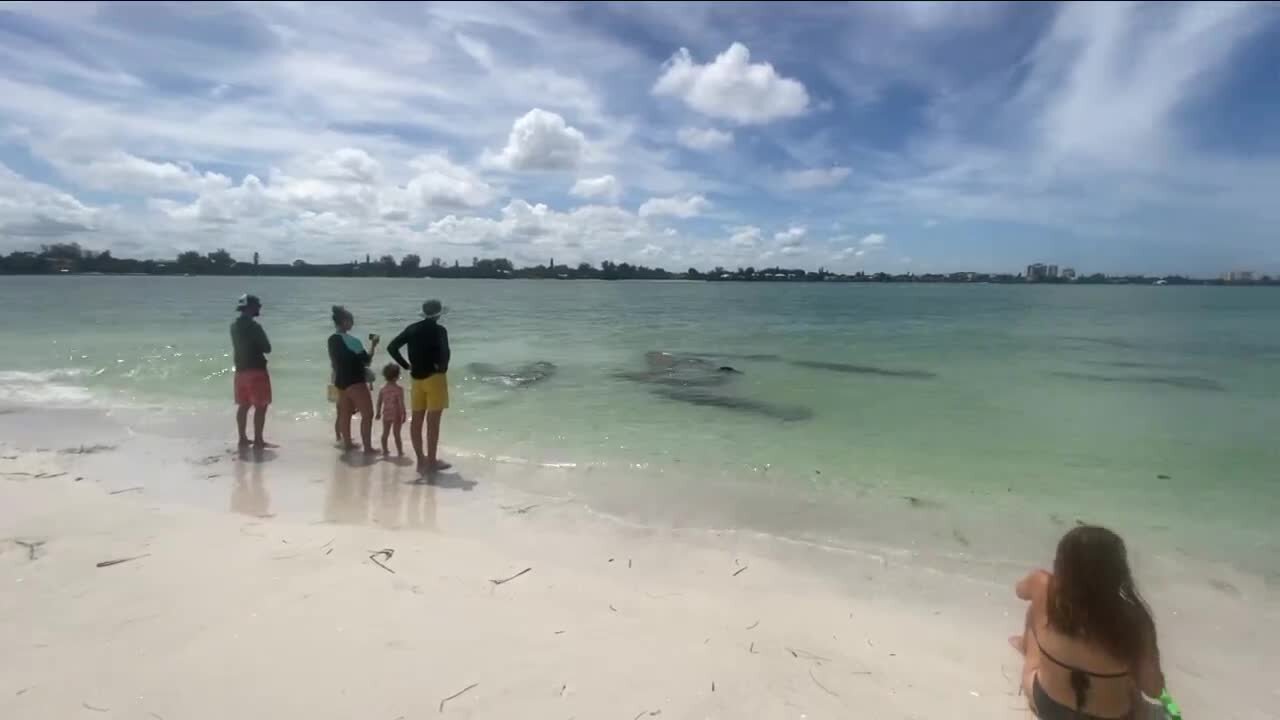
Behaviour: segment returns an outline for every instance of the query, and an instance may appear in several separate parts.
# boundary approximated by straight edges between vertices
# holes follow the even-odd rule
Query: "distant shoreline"
[[[946,273],[844,273],[798,268],[716,267],[707,272],[691,267],[682,272],[602,259],[597,267],[586,261],[570,267],[551,258],[547,264],[518,268],[507,258],[473,258],[470,265],[448,264],[436,257],[425,264],[417,254],[407,254],[398,261],[391,255],[333,264],[313,264],[299,258],[291,263],[260,263],[256,252],[251,262],[239,261],[223,248],[204,255],[194,251],[181,252],[174,260],[115,258],[110,251],[95,252],[72,242],[42,246],[39,251],[16,251],[0,258],[0,275],[61,275],[68,274],[184,276],[355,277],[455,279],[623,280],[794,283],[901,283],[1093,285],[1280,285],[1280,276],[1241,272],[1214,279],[1169,275],[1162,276],[1094,274],[1058,276],[1056,271],[1035,276],[1007,273],[985,273],[965,271]]]
[[[598,275],[558,277],[545,274],[528,274],[519,271],[508,274],[438,274],[427,272],[415,274],[388,274],[366,273],[356,269],[350,272],[299,272],[291,267],[258,266],[257,271],[201,272],[119,272],[46,270],[24,271],[0,270],[0,276],[205,277],[342,278],[395,279],[504,280],[589,281],[605,282],[630,281],[677,283],[705,283],[709,282],[807,284],[829,283],[842,284],[935,284],[958,285],[1065,286],[1115,286],[1120,285],[1157,286],[1280,287],[1280,279],[1255,280],[1247,282],[1170,276],[1166,277],[1108,277],[1102,280],[1080,279],[1072,281],[1029,281],[1021,276],[979,276],[974,280],[953,278],[947,275],[929,274],[888,275],[883,273],[846,275],[826,274],[816,277],[805,276],[773,277],[744,277],[731,274],[727,277],[716,277],[706,273],[693,278],[685,274],[672,274],[668,277],[606,277]],[[316,269],[327,266],[309,266]]]

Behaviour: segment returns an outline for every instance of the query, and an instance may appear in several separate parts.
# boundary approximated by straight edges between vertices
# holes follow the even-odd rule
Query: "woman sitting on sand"
[[[366,352],[359,339],[349,334],[354,324],[354,315],[342,306],[332,306],[332,317],[336,331],[328,340],[328,349],[333,375],[333,385],[339,390],[337,430],[341,436],[340,441],[347,450],[356,448],[351,438],[350,420],[352,415],[358,412],[361,417],[361,434],[364,450],[367,454],[375,452],[371,438],[373,418],[372,398],[367,380],[368,369],[379,342],[378,335],[370,334],[371,348]]]
[[[1053,573],[1042,570],[1033,571],[1016,585],[1017,597],[1030,602],[1024,634],[1009,640],[1025,657],[1021,686],[1035,715],[1043,720],[1095,720],[1136,718],[1145,705],[1137,691],[1156,699],[1164,688],[1153,618],[1132,577],[1123,540],[1110,530],[1093,526],[1080,526],[1067,533],[1058,544]]]

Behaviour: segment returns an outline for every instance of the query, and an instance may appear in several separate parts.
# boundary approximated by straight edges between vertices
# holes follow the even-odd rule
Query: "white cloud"
[[[489,159],[495,166],[512,170],[569,170],[578,167],[585,153],[587,142],[585,136],[580,130],[568,125],[561,115],[538,108],[534,108],[514,122],[504,149]]]
[[[733,246],[739,248],[751,248],[757,246],[760,242],[762,238],[762,232],[761,228],[754,226],[740,226],[733,229],[729,242]]]
[[[613,175],[604,175],[596,178],[583,178],[576,180],[569,193],[575,196],[590,199],[597,198],[616,203],[621,193],[621,185]]]
[[[422,241],[430,245],[472,246],[479,249],[509,253],[519,259],[542,260],[549,251],[561,256],[583,258],[598,253],[617,258],[636,257],[649,242],[656,244],[661,234],[648,226],[642,218],[618,207],[593,205],[580,207],[568,212],[558,212],[543,204],[532,204],[516,198],[503,208],[497,218],[450,215],[429,224],[423,233]]]
[[[874,233],[864,236],[859,242],[860,245],[866,248],[873,248],[882,246],[886,243],[887,238],[884,234],[878,233]]]
[[[664,216],[671,216],[679,218],[690,218],[698,215],[710,208],[711,204],[703,195],[686,195],[688,196],[653,198],[649,199],[640,206],[638,212],[641,217]]]
[[[711,151],[724,149],[732,145],[734,137],[732,132],[719,130],[714,128],[704,128],[682,127],[677,131],[677,139],[680,144],[691,149],[701,151]]]
[[[422,154],[406,164],[412,176],[403,186],[389,181],[380,164],[363,150],[344,148],[329,154],[309,157],[293,164],[288,170],[272,171],[266,183],[250,173],[238,186],[220,186],[205,190],[190,204],[156,202],[152,204],[173,219],[203,223],[225,224],[262,219],[288,223],[304,218],[311,223],[321,222],[332,228],[337,220],[356,222],[406,222],[427,218],[441,210],[481,208],[493,202],[497,194],[493,187],[474,172],[453,162],[443,153]]]
[[[688,106],[705,115],[732,120],[741,124],[761,124],[802,114],[809,105],[809,96],[803,84],[796,80],[780,76],[770,63],[751,63],[748,47],[735,42],[711,63],[700,65],[694,61],[688,49],[682,47],[664,66],[664,71],[653,87],[653,94],[680,97]]]
[[[231,179],[223,175],[210,172],[201,173],[188,163],[154,162],[117,149],[102,156],[83,159],[51,155],[50,159],[60,172],[84,187],[111,192],[135,192],[164,195],[179,193],[197,193],[210,189],[230,187]]]
[[[0,162],[0,245],[6,240],[15,240],[26,246],[32,241],[60,240],[75,235],[96,230],[100,212],[83,204],[71,195],[44,184],[31,181],[15,173]]]
[[[432,154],[418,157],[409,164],[419,173],[407,185],[408,194],[427,207],[466,208],[482,207],[494,201],[495,193],[491,186],[469,169],[455,164],[442,154]]]
[[[841,166],[834,166],[829,168],[819,168],[788,171],[783,174],[783,181],[786,186],[793,189],[804,190],[834,187],[844,181],[850,174],[850,168]]]
[[[794,247],[800,245],[807,234],[807,229],[802,226],[793,226],[784,231],[780,231],[774,234],[774,239],[784,247]]]
[[[382,165],[363,149],[346,147],[321,156],[310,163],[308,169],[308,175],[325,180],[366,184],[377,183],[382,177]]]

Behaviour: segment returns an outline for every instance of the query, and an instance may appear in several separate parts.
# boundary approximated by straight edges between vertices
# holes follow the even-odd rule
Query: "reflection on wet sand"
[[[333,462],[332,476],[326,494],[323,519],[327,522],[343,524],[367,524],[369,520],[369,506],[372,463],[351,463],[344,455]]]
[[[270,513],[270,497],[267,491],[263,477],[263,463],[259,461],[255,462],[246,449],[233,464],[233,472],[234,482],[231,495],[230,508],[232,512],[255,517],[267,517]]]
[[[1105,383],[1149,384],[1164,385],[1188,389],[1222,392],[1226,390],[1225,386],[1213,379],[1196,376],[1117,376],[1065,371],[1055,371],[1048,374],[1056,377]]]
[[[437,486],[417,481],[417,473],[411,465],[385,461],[354,463],[339,459],[334,462],[332,476],[326,492],[323,519],[327,522],[342,524],[372,524],[389,528],[405,528],[435,530],[437,526]]]

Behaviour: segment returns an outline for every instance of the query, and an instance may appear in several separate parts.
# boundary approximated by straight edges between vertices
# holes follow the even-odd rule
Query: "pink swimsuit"
[[[407,416],[404,401],[403,388],[397,385],[385,384],[379,392],[379,401],[382,406],[382,419],[386,423],[406,422]]]

